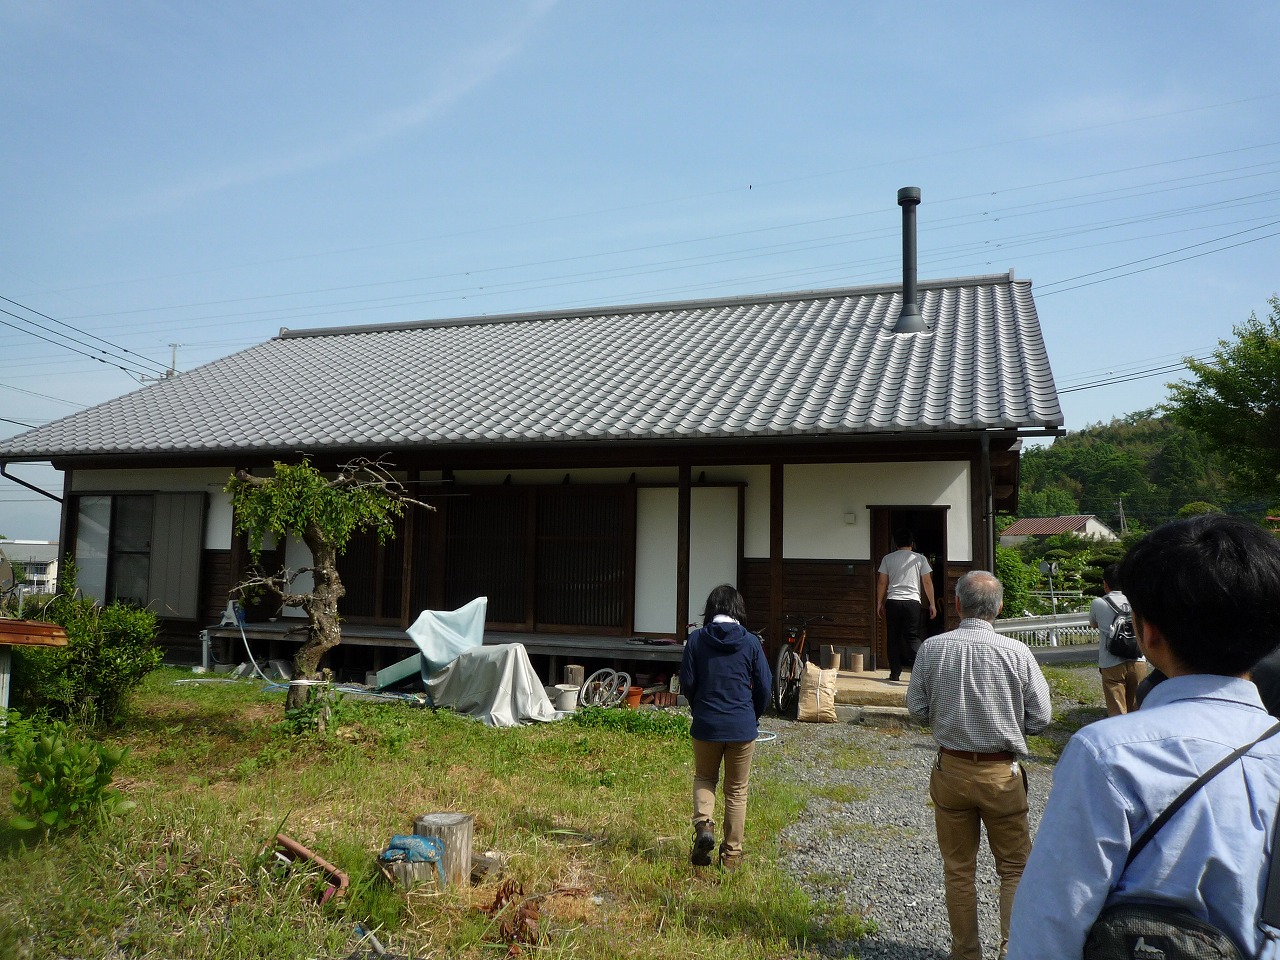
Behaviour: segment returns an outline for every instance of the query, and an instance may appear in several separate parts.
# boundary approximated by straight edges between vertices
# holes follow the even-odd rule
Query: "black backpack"
[[[1116,613],[1106,632],[1105,645],[1109,653],[1124,660],[1135,660],[1141,657],[1129,605],[1119,606],[1108,595],[1101,597]]]

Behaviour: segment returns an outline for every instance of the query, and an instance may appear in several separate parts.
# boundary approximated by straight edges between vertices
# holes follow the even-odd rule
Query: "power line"
[[[0,389],[5,389],[24,394],[30,396],[55,402],[61,403],[81,409],[85,409],[87,405],[21,388],[8,384],[0,383]]]
[[[76,319],[131,315],[145,312],[184,309],[333,293],[344,291],[442,280],[465,277],[470,278],[482,275],[641,253],[678,246],[711,242],[764,233],[874,216],[883,217],[883,209],[870,210],[723,233],[636,246],[490,267],[485,267],[412,277],[249,296],[123,311],[82,315]],[[1129,191],[1129,198],[1170,192],[1207,184],[1185,184],[1186,180],[1256,169],[1261,166],[1275,166],[1276,160],[1263,164],[1254,164],[1221,171],[1214,171],[1113,189],[1022,204],[935,220],[921,228],[922,232],[1044,214],[1046,209],[1065,209],[1113,201],[1117,192]],[[415,301],[420,304],[452,299],[445,294],[491,290],[495,285],[485,288],[474,285],[436,292],[432,299]],[[694,258],[715,263],[732,261],[740,251],[730,251],[728,255],[713,253],[667,262],[682,263]],[[876,227],[853,235],[867,241],[896,234],[896,228]],[[808,249],[816,241],[807,239],[751,249],[762,250],[776,250],[781,247],[797,250]],[[634,269],[624,265],[584,274],[571,274],[567,276],[599,276]],[[967,198],[983,198],[1032,188],[1028,185],[985,194],[971,194]],[[388,297],[375,300],[345,301],[349,305],[372,304],[415,296],[407,294],[400,297]],[[495,286],[509,286],[520,283],[536,283],[561,277],[553,277],[503,283]],[[1261,175],[1254,173],[1247,176],[1228,178],[1210,183],[1231,182]],[[285,308],[293,312],[315,309],[317,304]],[[1113,175],[1107,172],[1068,179],[1074,180]],[[931,204],[949,203],[962,198],[932,199]],[[1133,193],[1144,187],[1165,187],[1161,190],[1149,190],[1145,193]],[[1177,163],[1196,158],[1183,158],[1159,164]],[[217,319],[225,315],[208,315],[197,319]],[[1049,237],[1062,234],[1058,232],[1043,235]],[[263,313],[279,312],[264,309]],[[1219,154],[1203,155],[1211,158]]]
[[[59,320],[7,297],[0,295],[0,300],[54,323],[105,344],[113,350],[126,354],[144,363],[159,367],[163,370],[163,367],[136,353],[72,325]],[[94,350],[93,345],[85,342],[48,329],[26,318],[21,317],[6,310],[5,313],[55,335],[60,336]]]
[[[114,357],[102,350],[96,351],[110,358],[110,360],[65,343],[15,325],[6,321],[0,320],[0,324],[85,357],[100,362],[116,367],[124,372],[136,377],[145,376],[144,372],[121,365],[130,362],[124,358]],[[0,312],[41,329],[45,329],[6,309],[0,308]],[[59,336],[64,336],[51,331],[46,331]],[[91,349],[96,349],[87,344],[83,344]]]

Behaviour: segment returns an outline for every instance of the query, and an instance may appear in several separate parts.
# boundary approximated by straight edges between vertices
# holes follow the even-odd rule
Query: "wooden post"
[[[769,501],[769,629],[771,638],[771,650],[776,653],[783,643],[783,619],[785,602],[783,550],[783,499],[784,465],[777,462],[770,464]]]
[[[678,468],[677,505],[677,541],[676,578],[677,582],[675,639],[683,644],[688,634],[687,624],[691,619],[689,598],[690,578],[691,493],[691,464],[683,463]]]
[[[564,669],[563,682],[581,687],[585,679],[584,665],[571,663],[565,665]]]
[[[414,834],[422,836],[437,836],[444,842],[443,865],[446,885],[464,885],[470,883],[474,815],[469,814],[440,812],[420,815],[414,820]]]

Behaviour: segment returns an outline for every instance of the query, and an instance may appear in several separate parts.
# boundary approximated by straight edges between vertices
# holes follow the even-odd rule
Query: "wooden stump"
[[[438,836],[444,843],[443,867],[447,886],[470,883],[474,815],[469,814],[440,812],[420,815],[414,820],[414,834],[421,836]]]
[[[583,684],[585,679],[584,666],[580,664],[566,664],[564,668],[564,673],[563,682],[566,684],[571,684],[580,688]]]
[[[398,861],[382,864],[383,870],[406,890],[410,890],[420,883],[428,882],[434,885],[439,886],[439,876],[435,863]]]

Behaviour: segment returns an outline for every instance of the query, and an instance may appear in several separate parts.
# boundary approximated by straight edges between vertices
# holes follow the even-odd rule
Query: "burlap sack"
[[[807,722],[836,722],[835,697],[838,669],[822,670],[817,664],[806,663],[800,684],[797,720]]]

